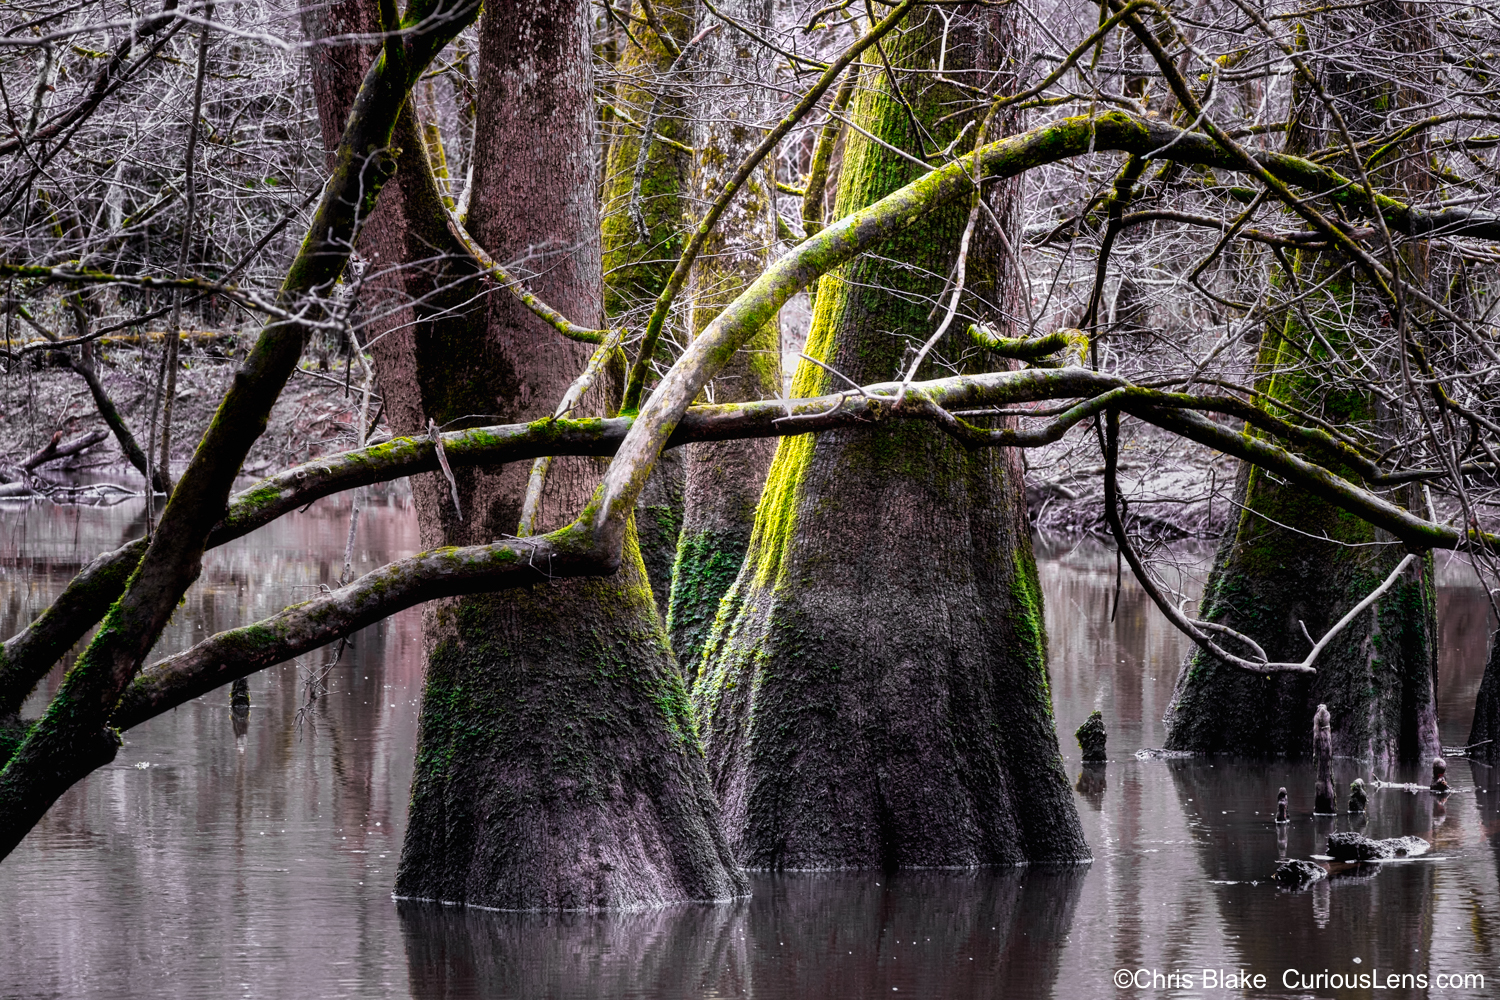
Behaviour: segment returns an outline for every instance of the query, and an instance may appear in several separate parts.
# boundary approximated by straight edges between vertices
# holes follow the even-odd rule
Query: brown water
[[[419,612],[408,612],[361,634],[329,675],[330,692],[299,722],[306,675],[324,655],[255,676],[248,731],[237,737],[222,691],[131,731],[116,762],[70,791],[0,870],[0,997],[751,997],[755,998],[1229,996],[1488,996],[1500,993],[1500,774],[1458,760],[1449,773],[1459,791],[1441,806],[1425,793],[1373,792],[1367,835],[1419,834],[1435,844],[1428,856],[1295,894],[1265,881],[1282,849],[1269,814],[1278,784],[1290,787],[1296,820],[1285,831],[1285,852],[1306,858],[1335,823],[1308,817],[1313,776],[1301,763],[1136,759],[1133,750],[1163,743],[1161,720],[1185,646],[1127,581],[1113,623],[1114,558],[1085,545],[1042,552],[1056,714],[1094,864],[1069,870],[756,876],[751,899],[629,915],[521,915],[395,904],[389,896],[405,818],[420,685]],[[204,575],[162,643],[164,651],[278,609],[336,577],[348,506],[329,500],[210,555]],[[11,635],[93,554],[139,532],[135,503],[112,508],[0,507],[0,632]],[[1487,602],[1457,566],[1443,569],[1440,707],[1444,743],[1463,743],[1485,655]],[[414,517],[399,498],[379,499],[361,526],[358,565],[366,569],[415,549]],[[1428,989],[1331,989],[1282,985],[1286,971],[1428,976]],[[1102,772],[1083,773],[1070,733],[1097,705],[1107,717],[1112,760]],[[1185,973],[1175,987],[1116,989],[1118,969]],[[1264,989],[1204,989],[1204,968],[1265,975]],[[1489,987],[1436,988],[1437,974],[1484,975]],[[1183,554],[1189,574],[1202,572],[1203,553]],[[1356,761],[1339,761],[1343,784],[1360,772]]]

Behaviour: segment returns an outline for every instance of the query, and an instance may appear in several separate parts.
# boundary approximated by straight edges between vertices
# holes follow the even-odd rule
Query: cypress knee
[[[1334,815],[1337,810],[1337,794],[1332,772],[1332,743],[1330,714],[1326,706],[1320,704],[1314,717],[1313,730],[1313,742],[1317,768],[1314,814]]]

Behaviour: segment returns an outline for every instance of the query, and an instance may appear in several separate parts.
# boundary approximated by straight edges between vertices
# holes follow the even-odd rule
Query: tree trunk
[[[743,862],[756,868],[846,868],[1075,862],[1089,857],[1059,753],[1050,703],[1041,597],[1026,519],[1020,460],[1013,450],[966,451],[929,426],[847,430],[785,439],[776,452],[745,562],[720,611],[694,691],[729,840]],[[970,206],[963,202],[928,216],[882,248],[822,279],[807,352],[860,383],[900,376],[910,340],[925,341],[937,327],[945,275],[952,274]],[[958,134],[960,120],[935,125],[964,95],[932,73],[943,41],[943,17],[929,9],[882,46],[899,72],[902,93],[928,136],[918,139],[886,73],[873,73],[873,87],[856,98],[853,113],[866,130],[917,155],[939,151]],[[976,84],[1016,57],[1019,18],[963,11],[947,35],[945,73]],[[917,173],[909,163],[861,136],[851,135],[841,169],[836,216],[843,216],[901,186]],[[983,245],[970,256],[967,311],[1002,316],[992,304],[1014,291],[995,269],[1006,258]],[[821,368],[803,363],[793,393],[802,397],[843,387]],[[1020,185],[1002,183],[991,199],[998,217],[1011,224]],[[937,353],[957,358],[963,341],[951,333]]]
[[[629,37],[620,39],[621,54],[615,65],[620,80],[614,91],[613,135],[606,160],[602,222],[605,314],[611,325],[640,324],[665,285],[684,244],[685,198],[691,175],[690,130],[684,114],[688,57],[679,63],[652,28],[635,20]],[[663,453],[650,475],[635,508],[639,545],[658,610],[665,618],[684,507],[684,469],[680,450]],[[693,35],[694,0],[664,0],[651,5],[680,52]],[[652,141],[642,156],[641,141],[648,127]],[[634,4],[634,15],[644,17],[640,3]]]
[[[1500,633],[1491,635],[1490,650],[1477,698],[1468,741],[1470,749],[1468,755],[1491,763],[1500,758]]]
[[[776,445],[771,439],[699,443],[685,447],[684,518],[674,566],[666,627],[686,678],[697,675],[699,657],[722,598],[739,572],[750,540],[756,509]],[[768,113],[755,55],[736,31],[721,23],[703,42],[705,64],[695,117],[700,124],[695,139],[694,192],[698,205],[708,206],[762,138],[758,125]],[[692,333],[698,334],[763,271],[774,251],[777,236],[773,157],[745,185],[696,258],[690,281]],[[775,398],[781,389],[779,322],[773,318],[737,354],[712,382],[709,394],[715,404]],[[727,16],[763,31],[770,26],[772,4],[767,0],[729,0],[719,8]]]
[[[1167,720],[1170,749],[1260,755],[1312,753],[1310,720],[1321,703],[1331,712],[1333,753],[1371,759],[1380,767],[1439,753],[1435,700],[1437,657],[1436,602],[1430,557],[1411,567],[1402,579],[1319,656],[1316,674],[1251,675],[1196,650],[1181,669]],[[1203,619],[1224,624],[1257,639],[1272,660],[1299,661],[1311,647],[1302,628],[1317,639],[1392,572],[1405,553],[1388,534],[1257,469],[1243,467],[1235,490],[1238,518],[1221,544],[1201,603]],[[1331,278],[1320,309],[1317,298],[1266,328],[1260,351],[1258,388],[1270,397],[1318,414],[1336,426],[1365,429],[1378,441],[1388,436],[1391,420],[1376,396],[1351,389],[1327,388],[1320,371],[1304,375],[1308,359],[1323,367],[1354,355],[1359,323],[1378,324],[1380,308],[1352,278],[1332,276],[1342,262],[1323,254],[1298,252],[1287,280],[1311,284]],[[1308,23],[1317,35],[1306,56],[1357,141],[1384,133],[1419,96],[1359,64],[1361,44],[1381,49],[1409,47],[1423,23],[1391,3],[1344,14],[1325,14]],[[1308,87],[1293,97],[1294,126],[1288,132],[1289,153],[1342,142],[1335,123]],[[1371,180],[1401,198],[1428,186],[1420,162],[1403,155],[1406,166],[1371,173]],[[1425,250],[1415,243],[1405,250],[1409,273],[1424,274]],[[1409,487],[1391,498],[1411,508],[1420,493]],[[1337,168],[1354,177],[1358,167],[1347,156]],[[1322,340],[1305,327],[1302,316],[1310,317]],[[1359,482],[1351,469],[1340,473]]]
[[[686,696],[661,629],[632,532],[618,574],[606,579],[573,580],[430,605],[425,624],[428,664],[409,824],[397,878],[397,895],[503,908],[635,907],[688,899],[722,898],[745,890],[724,846]],[[550,0],[523,6],[492,5],[481,20],[479,94],[470,231],[497,260],[541,255],[526,265],[535,292],[574,321],[598,325],[603,294],[591,139],[594,123],[587,3]],[[406,366],[383,372],[383,389],[401,382],[420,390],[422,414],[441,423],[475,412],[520,421],[548,415],[588,356],[502,292],[495,292],[473,322],[449,321],[419,327]],[[497,471],[455,470],[460,512],[444,480],[428,475],[415,491],[423,546],[482,543],[516,531],[528,469],[515,463]],[[560,527],[589,500],[600,470],[593,459],[559,458],[550,468],[538,530]]]

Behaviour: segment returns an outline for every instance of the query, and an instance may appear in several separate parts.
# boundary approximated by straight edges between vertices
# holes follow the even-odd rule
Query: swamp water
[[[1313,770],[1304,763],[1136,759],[1133,750],[1163,744],[1162,717],[1185,646],[1127,579],[1112,623],[1115,559],[1089,545],[1040,549],[1058,727],[1094,864],[1072,870],[756,875],[751,899],[633,914],[511,914],[395,904],[390,894],[403,831],[420,693],[420,610],[411,610],[360,634],[327,676],[328,694],[301,715],[308,675],[326,660],[324,653],[254,676],[249,725],[237,736],[224,689],[129,732],[117,760],[70,791],[0,869],[0,997],[816,998],[885,997],[1338,996],[1500,996],[1500,770],[1454,760],[1449,800],[1391,790],[1372,791],[1366,836],[1420,835],[1434,844],[1425,857],[1289,894],[1268,881],[1279,853],[1306,858],[1349,821],[1310,818]],[[277,610],[336,580],[349,506],[331,499],[208,555],[205,572],[160,645],[164,652]],[[109,507],[0,506],[0,632],[8,636],[42,608],[87,558],[140,532],[138,503]],[[1442,565],[1440,704],[1443,743],[1463,744],[1485,656],[1488,604],[1456,564]],[[415,551],[415,517],[402,499],[375,499],[361,520],[356,571]],[[1428,985],[1376,991],[1283,980],[1287,972],[1424,976]],[[1098,706],[1107,720],[1111,763],[1085,773],[1071,732]],[[1271,819],[1278,785],[1290,788],[1294,819],[1281,846]],[[1222,990],[1203,970],[1266,976],[1264,988]],[[1487,986],[1437,987],[1437,975],[1484,975]],[[1141,988],[1113,985],[1120,970],[1147,970]],[[1362,771],[1354,761],[1336,761],[1341,788]],[[1185,566],[1201,577],[1207,553],[1186,553]],[[28,708],[35,713],[58,680],[54,675]],[[1152,989],[1149,970],[1180,977]],[[1416,766],[1391,779],[1423,780]]]

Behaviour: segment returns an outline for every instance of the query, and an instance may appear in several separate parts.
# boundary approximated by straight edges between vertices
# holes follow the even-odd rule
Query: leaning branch
[[[618,530],[662,448],[679,442],[679,423],[705,440],[804,432],[877,418],[878,393],[845,400],[820,416],[818,400],[788,410],[777,404],[751,404],[730,414],[717,407],[695,408],[698,425],[684,419],[695,396],[731,355],[791,297],[822,274],[874,246],[912,219],[973,190],[966,159],[928,173],[908,186],[820,231],[776,262],[691,343],[635,422],[554,421],[541,428],[491,428],[472,432],[474,454],[494,447],[489,462],[565,454],[618,454],[602,487],[601,501],[586,512],[598,529]],[[1177,402],[1127,392],[1120,408],[1165,428],[1287,476],[1332,503],[1388,530],[1415,548],[1453,548],[1500,542],[1492,536],[1433,525],[1272,443],[1250,437],[1176,408]],[[1013,176],[1035,167],[1100,149],[1144,154],[1168,147],[1173,160],[1234,169],[1228,154],[1209,138],[1112,110],[1100,115],[1068,118],[986,145],[975,153],[987,180]],[[323,461],[287,474],[303,477],[292,484],[269,481],[240,496],[254,505],[235,504],[211,538],[227,541],[306,501],[320,481],[329,493],[436,466],[429,445],[405,439],[351,458],[343,470]],[[1396,229],[1406,232],[1432,231],[1440,215],[1454,232],[1500,237],[1500,217],[1471,212],[1454,222],[1450,210],[1432,214],[1385,199],[1378,202]],[[1294,157],[1256,153],[1267,170],[1307,187],[1356,198],[1359,192],[1334,171]],[[53,641],[27,643],[24,633],[6,644],[0,663],[0,715],[24,679],[38,670],[36,658],[15,645],[54,650]],[[975,377],[963,377],[966,388],[940,401],[919,392],[911,398],[912,416],[940,419],[938,411],[989,405]],[[1124,381],[1094,374],[1095,382],[1028,398],[1090,397],[1128,386]],[[94,598],[70,594],[98,612],[83,616],[91,626],[119,592],[91,587]],[[1072,371],[1029,371],[993,377],[1078,379]],[[1234,415],[1272,421],[1270,415],[1241,403]],[[1302,427],[1298,446],[1313,447],[1322,432]],[[1344,463],[1365,472],[1345,444],[1334,442]],[[456,464],[466,447],[445,437],[445,449]],[[800,419],[778,426],[773,422],[791,415]],[[56,639],[55,623],[40,631]]]
[[[1117,505],[1118,410],[1110,410],[1106,418],[1104,492],[1105,515],[1118,548],[1131,567],[1133,574],[1148,596],[1169,621],[1210,655],[1247,672],[1263,674],[1280,673],[1316,673],[1315,664],[1319,656],[1346,627],[1366,611],[1398,581],[1412,563],[1421,557],[1419,553],[1410,553],[1398,563],[1383,582],[1351,609],[1318,640],[1305,658],[1297,662],[1272,662],[1252,638],[1219,623],[1190,619],[1162,593],[1129,540]],[[1229,653],[1205,634],[1204,629],[1212,630],[1244,644],[1253,651],[1255,659],[1248,659]]]
[[[509,540],[486,545],[435,549],[379,568],[341,588],[256,623],[214,635],[186,651],[152,665],[136,676],[111,715],[111,726],[124,730],[232,681],[336,641],[408,607],[433,599],[532,585],[563,577],[612,574],[618,567],[618,555],[590,548],[581,532]]]
[[[102,626],[66,676],[43,717],[33,725],[0,775],[0,857],[7,856],[68,786],[114,757],[119,740],[107,727],[110,712],[141,667],[184,593],[201,572],[201,557],[248,452],[265,428],[269,413],[300,358],[310,322],[299,315],[267,323],[224,396],[214,418],[167,503],[162,520],[123,593],[110,607]],[[297,308],[331,288],[345,269],[361,220],[374,210],[379,191],[395,167],[388,151],[398,115],[418,77],[438,51],[479,14],[473,0],[412,0],[400,27],[411,32],[385,46],[364,77],[339,144],[332,176],[323,190],[309,233],[288,269],[277,298],[277,309]],[[381,3],[384,27],[392,27],[394,4]]]
[[[634,411],[639,407],[649,367],[669,309],[686,282],[693,263],[720,219],[746,181],[793,127],[810,112],[843,71],[867,49],[896,27],[915,4],[915,0],[902,0],[887,16],[862,36],[823,72],[818,81],[766,136],[738,167],[703,217],[684,249],[653,309],[635,363],[630,371],[622,405],[622,411]]]
[[[1272,444],[1223,428],[1195,413],[1168,409],[1190,398],[1138,389],[1113,376],[1072,368],[996,372],[913,384],[898,407],[899,382],[863,386],[860,392],[797,400],[691,407],[669,440],[669,448],[693,442],[793,435],[898,419],[929,420],[941,425],[949,411],[1089,395],[1029,439],[992,439],[987,444],[1043,443],[1109,406],[1133,407],[1142,418],[1265,467],[1392,532],[1413,546],[1455,548],[1469,541],[1453,529],[1434,526]],[[293,615],[275,619],[275,635],[256,632],[254,625],[227,633],[146,672],[156,679],[171,673],[172,681],[144,680],[131,698],[146,698],[141,704],[168,706],[280,660],[328,642],[414,603],[468,590],[440,590],[444,586],[488,589],[505,574],[500,548],[480,546],[458,563],[429,554],[382,570]],[[351,488],[438,468],[434,444],[426,438],[402,438],[363,450],[319,460],[277,475],[236,496],[209,543],[213,546],[241,536],[312,500]],[[0,717],[14,713],[31,687],[119,593],[145,547],[139,539],[95,560],[31,626],[5,645],[0,660]],[[492,464],[556,454],[609,455],[618,448],[634,422],[628,417],[580,420],[550,419],[529,424],[471,429],[442,435],[445,452],[454,465]],[[549,554],[551,576],[592,574],[607,562],[594,547],[586,560],[578,556],[578,525],[563,532],[508,544],[517,551]],[[457,565],[458,578],[448,584],[429,578],[438,568]],[[192,663],[209,673],[191,681]],[[376,592],[387,593],[391,603],[373,602]],[[327,616],[307,625],[314,611]]]

